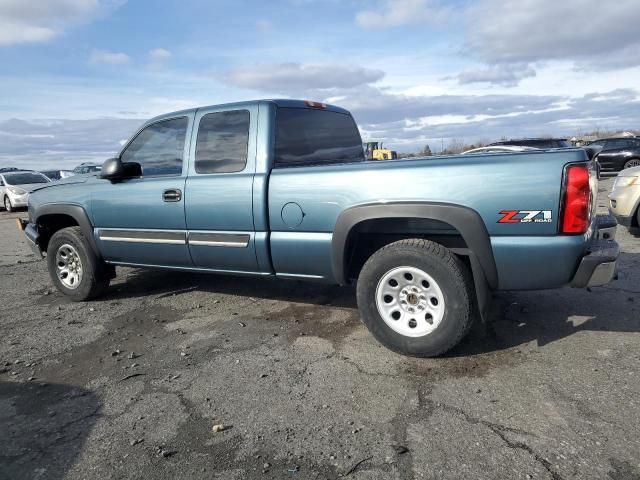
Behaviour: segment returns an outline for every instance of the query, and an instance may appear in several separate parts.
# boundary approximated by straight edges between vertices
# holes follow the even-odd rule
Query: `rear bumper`
[[[575,276],[571,282],[571,286],[577,288],[581,288],[605,285],[616,277],[617,259],[619,255],[619,247],[615,240],[608,240],[600,239],[593,242],[590,246],[588,252],[581,260]]]

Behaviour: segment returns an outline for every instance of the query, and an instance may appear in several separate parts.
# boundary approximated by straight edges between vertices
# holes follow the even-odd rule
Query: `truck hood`
[[[33,192],[51,188],[54,188],[58,186],[74,184],[81,184],[85,183],[96,176],[95,174],[87,174],[83,175],[75,175],[45,184],[34,184],[32,189],[28,190],[31,194]]]

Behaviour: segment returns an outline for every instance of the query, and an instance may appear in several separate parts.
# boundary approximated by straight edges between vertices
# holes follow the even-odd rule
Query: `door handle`
[[[178,202],[182,199],[182,194],[181,190],[177,189],[168,189],[163,192],[163,201],[168,202]]]

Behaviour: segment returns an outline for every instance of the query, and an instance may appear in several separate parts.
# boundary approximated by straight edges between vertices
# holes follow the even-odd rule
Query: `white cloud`
[[[0,29],[0,46],[3,46],[22,43],[36,43],[47,42],[56,36],[57,32],[50,28],[38,26],[15,23],[2,22]]]
[[[122,4],[125,0],[48,0],[44,1],[26,0],[1,0],[0,5],[0,46],[6,46],[27,43],[40,43],[49,41],[62,34],[68,27],[89,21],[101,13],[116,8]]]
[[[384,71],[353,66],[335,65],[314,65],[294,63],[283,63],[281,64],[269,64],[238,68],[231,71],[226,75],[226,81],[231,85],[243,88],[255,89],[267,92],[273,92],[289,94],[301,91],[318,90],[324,90],[336,88],[349,88],[376,82],[384,77]]]
[[[167,61],[172,58],[172,53],[165,49],[161,48],[157,48],[150,51],[148,55],[150,62],[155,63],[161,63]]]
[[[445,22],[449,19],[451,13],[450,9],[431,0],[386,0],[380,4],[379,8],[372,10],[365,10],[357,13],[356,18],[357,23],[362,27],[367,29],[386,28],[396,27],[406,25],[418,25],[422,24],[435,25],[441,24]]]
[[[111,65],[120,65],[129,63],[131,59],[128,55],[122,52],[115,52],[100,50],[95,50],[91,52],[89,59],[89,63],[93,65],[98,65],[102,64]]]
[[[367,30],[402,26],[437,25],[449,22],[464,25],[464,53],[476,60],[485,63],[483,67],[468,69],[455,76],[460,84],[485,83],[513,88],[523,79],[535,76],[537,68],[552,61],[571,62],[577,70],[625,69],[640,66],[640,36],[637,31],[640,20],[640,0],[619,0],[605,8],[600,0],[523,0],[516,2],[509,0],[480,0],[453,5],[437,0],[378,0],[376,7],[360,11],[356,16],[356,23]]]
[[[471,68],[465,70],[456,76],[459,84],[486,83],[508,87],[516,86],[523,79],[537,76],[536,72],[532,67],[527,64],[518,63],[516,64],[498,64],[477,68]]]
[[[633,46],[640,50],[640,38],[638,34],[638,25],[640,21],[640,2],[636,0],[619,0],[607,6],[598,0],[522,0],[515,2],[508,0],[481,0],[466,11],[469,30],[467,45],[471,53],[488,62],[531,62],[558,59],[581,59],[608,54]],[[640,60],[636,54],[634,61]]]

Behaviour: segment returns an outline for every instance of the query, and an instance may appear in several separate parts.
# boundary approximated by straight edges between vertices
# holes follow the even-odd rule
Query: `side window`
[[[121,155],[121,161],[126,162],[138,162],[142,167],[143,176],[180,175],[182,171],[183,155],[188,120],[186,116],[158,122],[148,126],[138,134]]]
[[[246,110],[235,110],[208,114],[203,116],[200,122],[197,138],[195,157],[195,169],[197,173],[201,174],[238,172],[244,170],[247,160],[250,119],[250,113]]]
[[[275,162],[275,168],[295,166],[324,165],[328,164],[360,162],[365,161],[361,138],[357,127],[353,119],[349,114],[325,110],[298,108],[278,108],[276,115]]]
[[[0,187],[3,187],[4,185],[4,181],[1,177],[0,179]]]

